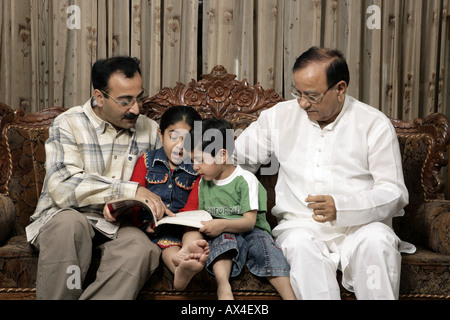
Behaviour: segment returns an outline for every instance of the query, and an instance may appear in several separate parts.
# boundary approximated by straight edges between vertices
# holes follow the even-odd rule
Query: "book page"
[[[95,228],[105,235],[110,238],[114,238],[117,236],[117,232],[119,228],[120,224],[119,222],[110,222],[103,218],[99,217],[91,216],[87,216],[88,219]]]
[[[195,210],[182,212],[177,213],[175,217],[167,216],[158,221],[157,225],[166,224],[173,224],[189,226],[197,228],[201,228],[203,226],[201,222],[206,221],[212,220],[212,216],[208,212],[204,210]]]

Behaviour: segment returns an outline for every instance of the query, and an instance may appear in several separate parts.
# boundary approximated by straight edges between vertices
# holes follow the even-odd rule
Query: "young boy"
[[[209,242],[210,251],[206,265],[207,271],[216,276],[218,299],[223,300],[233,299],[232,289],[228,278],[239,275],[245,264],[255,276],[266,277],[279,293],[283,299],[296,299],[289,280],[289,266],[281,250],[275,246],[271,233],[271,229],[266,219],[267,195],[265,190],[253,174],[233,165],[230,158],[234,150],[234,135],[231,126],[227,121],[216,119],[208,119],[203,121],[201,130],[195,130],[191,137],[191,149],[194,168],[202,177],[199,183],[198,192],[198,209],[207,210],[215,219],[203,223],[204,225],[199,231],[210,237]]]

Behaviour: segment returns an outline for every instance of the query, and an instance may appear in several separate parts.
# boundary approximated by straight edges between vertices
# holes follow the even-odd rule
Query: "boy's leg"
[[[209,242],[210,252],[206,264],[206,270],[215,276],[218,286],[218,291],[217,291],[219,299],[233,299],[232,289],[229,282],[229,277],[234,277],[240,274],[245,265],[245,261],[247,256],[247,247],[244,239],[241,234],[223,233]]]
[[[225,253],[216,259],[212,266],[216,278],[217,286],[217,295],[219,300],[234,300],[234,298],[229,280],[233,263],[231,258],[230,253]]]
[[[290,267],[280,248],[276,246],[272,237],[270,234],[258,228],[256,228],[244,236],[249,248],[248,260],[247,265],[250,271],[257,276],[264,277],[265,275],[284,300],[296,300],[296,297],[292,288],[289,277]]]

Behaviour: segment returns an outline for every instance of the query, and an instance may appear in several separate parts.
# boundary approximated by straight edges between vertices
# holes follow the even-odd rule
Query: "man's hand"
[[[337,217],[337,213],[334,200],[332,196],[328,195],[320,195],[314,196],[308,195],[305,201],[309,203],[308,208],[312,209],[314,213],[311,217],[316,221],[322,223],[335,221]]]
[[[144,201],[146,201],[158,220],[162,219],[165,213],[169,216],[175,216],[175,215],[172,211],[167,208],[161,198],[157,195],[145,188],[146,187],[139,186],[136,192],[136,198],[138,198]]]
[[[108,205],[105,205],[103,210],[103,214],[105,219],[106,220],[110,222],[112,222],[116,221],[116,217],[113,216],[110,212],[107,206]]]

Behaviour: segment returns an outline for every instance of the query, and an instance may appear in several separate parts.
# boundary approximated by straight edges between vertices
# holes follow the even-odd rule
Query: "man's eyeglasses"
[[[135,99],[124,99],[118,100],[109,95],[108,93],[102,90],[99,90],[108,98],[110,98],[115,102],[126,108],[131,108],[134,104],[136,101],[140,107],[142,106],[145,100],[149,97],[145,90],[144,91],[141,96]]]
[[[294,86],[291,90],[291,95],[295,98],[300,100],[304,97],[309,103],[313,104],[317,104],[321,103],[323,99],[327,92],[336,86],[336,84],[331,86],[323,93],[321,94],[308,94],[308,95],[301,92],[296,88]]]

